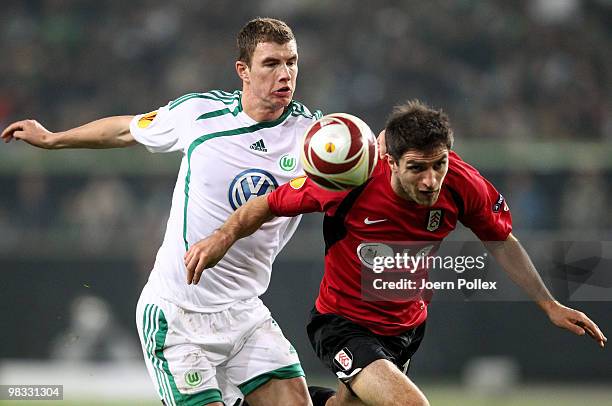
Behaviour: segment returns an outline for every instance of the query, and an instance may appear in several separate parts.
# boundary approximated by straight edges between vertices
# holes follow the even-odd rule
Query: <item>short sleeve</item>
[[[270,209],[275,216],[292,217],[301,214],[316,212],[327,212],[337,206],[342,200],[346,196],[347,192],[338,192],[325,190],[315,184],[307,176],[303,176],[294,179],[270,193],[267,198]]]
[[[478,174],[471,180],[468,195],[464,197],[465,205],[464,212],[460,221],[474,232],[481,241],[505,241],[512,230],[512,220],[510,211],[504,197],[495,188],[490,182]]]
[[[146,147],[150,151],[155,153],[160,152],[170,152],[182,150],[183,147],[180,141],[179,132],[177,129],[177,120],[175,112],[170,110],[169,105],[167,105],[149,113],[137,115],[133,118],[130,124],[130,131],[135,140]]]

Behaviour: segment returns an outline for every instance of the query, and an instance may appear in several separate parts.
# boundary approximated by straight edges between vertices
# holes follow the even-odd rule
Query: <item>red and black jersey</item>
[[[391,170],[387,160],[380,160],[368,182],[358,188],[344,192],[325,191],[308,179],[304,181],[295,180],[278,188],[267,197],[271,211],[278,216],[294,216],[302,213],[325,212],[324,233],[326,243],[325,270],[316,304],[317,310],[322,313],[334,313],[362,325],[377,334],[394,335],[421,324],[427,318],[427,303],[423,301],[402,302],[384,301],[365,301],[361,299],[361,275],[362,263],[357,254],[357,246],[366,242],[441,241],[454,229],[458,221],[469,227],[482,241],[501,241],[506,239],[511,231],[511,215],[500,193],[475,169],[451,151],[449,155],[449,168],[436,203],[431,208],[403,199],[394,192],[391,186]]]

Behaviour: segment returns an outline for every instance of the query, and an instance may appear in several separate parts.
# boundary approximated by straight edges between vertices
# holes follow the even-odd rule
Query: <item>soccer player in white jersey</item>
[[[67,131],[51,133],[35,120],[18,121],[6,128],[0,136],[7,142],[15,138],[44,149],[73,148],[111,148],[142,144],[153,152],[181,151],[183,156],[174,192],[166,233],[147,284],[144,288],[137,307],[137,324],[147,368],[159,395],[166,405],[235,405],[245,396],[250,406],[277,405],[310,405],[310,400],[298,356],[259,298],[269,286],[272,261],[296,229],[299,219],[278,218],[235,246],[217,266],[206,272],[199,284],[191,284],[193,275],[186,274],[185,256],[191,246],[213,232],[239,207],[252,197],[265,194],[300,174],[298,138],[321,112],[312,113],[293,98],[298,70],[298,56],[295,38],[290,28],[281,20],[258,18],[247,23],[238,34],[237,41],[240,55],[234,67],[243,84],[242,91],[227,92],[219,91],[187,94],[148,114],[104,118]]]

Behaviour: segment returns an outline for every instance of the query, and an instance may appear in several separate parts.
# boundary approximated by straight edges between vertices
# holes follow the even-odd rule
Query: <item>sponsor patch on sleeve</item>
[[[493,204],[492,211],[495,213],[497,213],[503,208],[504,211],[509,211],[509,209],[502,194],[499,194],[497,199],[495,203]]]
[[[139,128],[147,128],[155,118],[156,117],[158,112],[157,113],[157,110],[145,114],[139,119],[137,124]]]
[[[298,190],[305,184],[307,177],[308,176],[303,176],[292,179],[289,183],[290,185],[293,189]]]

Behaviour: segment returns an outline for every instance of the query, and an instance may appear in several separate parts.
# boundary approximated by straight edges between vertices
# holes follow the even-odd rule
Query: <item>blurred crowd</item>
[[[0,231],[0,269],[2,265],[2,253],[43,257],[47,255],[72,258],[81,256],[96,259],[112,258],[129,259],[135,261],[139,272],[148,274],[152,266],[156,251],[161,243],[170,207],[174,177],[158,176],[121,177],[112,175],[50,176],[26,173],[16,177],[0,177]]]
[[[16,0],[3,2],[0,29],[0,55],[0,125],[18,117],[38,117],[52,128],[64,128],[106,114],[126,114],[149,111],[185,93],[216,88],[231,90],[240,86],[232,67],[236,56],[233,37],[245,21],[260,14],[283,18],[294,28],[300,49],[301,77],[296,98],[325,111],[347,111],[363,117],[374,127],[381,127],[392,105],[415,96],[449,112],[460,137],[539,139],[612,139],[612,3],[608,0],[542,0],[488,1],[456,0],[359,2],[350,0],[265,0],[254,2],[136,0],[132,2],[64,0]]]

